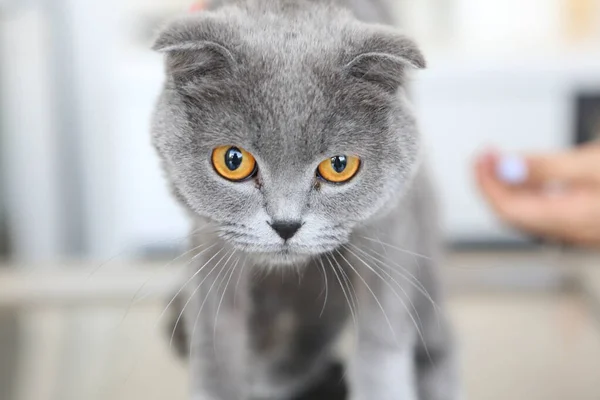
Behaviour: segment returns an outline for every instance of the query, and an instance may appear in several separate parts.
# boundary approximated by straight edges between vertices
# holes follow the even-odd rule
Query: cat
[[[194,225],[188,280],[179,292],[176,324],[183,324],[188,347],[193,400],[290,400],[312,387],[336,360],[343,360],[349,400],[454,400],[460,397],[451,333],[441,309],[442,294],[436,270],[439,242],[435,205],[416,122],[405,93],[408,70],[425,67],[424,57],[414,42],[387,25],[373,23],[390,17],[382,1],[374,9],[367,0],[239,0],[214,3],[210,10],[174,20],[160,34],[153,48],[165,54],[167,78],[153,117],[152,138],[175,196],[189,213]],[[351,332],[349,345],[339,351],[344,332]]]

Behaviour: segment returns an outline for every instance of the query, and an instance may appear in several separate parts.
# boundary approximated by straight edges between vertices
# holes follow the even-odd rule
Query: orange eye
[[[213,150],[212,157],[212,164],[219,175],[226,179],[236,182],[242,181],[253,175],[256,170],[256,162],[253,156],[243,149],[233,146],[222,146]]]
[[[317,172],[320,177],[327,181],[334,183],[343,183],[348,181],[355,176],[359,169],[361,163],[359,157],[340,155],[339,156],[335,156],[322,162],[319,166]]]

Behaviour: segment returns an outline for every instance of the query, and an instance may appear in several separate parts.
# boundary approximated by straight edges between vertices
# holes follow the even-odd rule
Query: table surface
[[[143,400],[186,399],[187,384],[186,367],[170,350],[161,321],[156,322],[164,306],[164,295],[176,280],[172,273],[144,265],[125,264],[99,271],[90,277],[91,268],[40,268],[32,271],[0,273],[0,398],[10,400]],[[463,378],[469,399],[596,400],[600,398],[600,321],[589,295],[600,294],[600,258],[594,255],[576,254],[554,259],[543,253],[518,253],[512,254],[452,254],[448,261],[446,272],[453,286],[448,301],[449,314],[459,340]],[[142,294],[144,299],[130,307],[132,294],[145,282],[147,291]],[[523,282],[513,285],[515,268],[522,270]],[[574,278],[580,285],[561,287],[565,277]],[[13,392],[7,395],[1,389],[3,381],[12,383]]]

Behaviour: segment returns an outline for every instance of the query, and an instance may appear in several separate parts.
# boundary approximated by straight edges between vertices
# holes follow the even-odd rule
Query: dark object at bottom
[[[336,363],[329,368],[321,381],[315,386],[302,395],[291,400],[345,400],[347,397],[347,389],[344,378],[344,370],[342,364]]]

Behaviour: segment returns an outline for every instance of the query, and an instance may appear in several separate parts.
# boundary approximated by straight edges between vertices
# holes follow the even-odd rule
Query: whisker
[[[215,264],[211,270],[206,274],[188,298],[186,302],[183,306],[176,320],[171,336],[169,343],[169,347],[171,348],[175,333],[178,325],[187,307],[194,297],[198,291],[211,274],[220,264],[223,259],[228,255],[230,251],[227,251]],[[218,255],[222,249],[207,261],[198,271],[198,272],[202,270],[206,266]],[[196,272],[190,280],[183,285],[182,290],[197,274]]]
[[[322,261],[320,257],[317,257],[320,262],[320,265],[322,273],[323,274],[325,287],[324,286],[325,296],[323,304],[319,317],[320,319],[323,315],[325,310],[328,297],[328,281],[327,272]],[[319,297],[323,293],[323,289],[320,294]]]
[[[406,281],[428,300],[431,304],[435,313],[438,324],[438,326],[441,322],[440,312],[443,312],[441,308],[435,301],[427,289],[419,280],[416,276],[412,274],[405,268],[401,265],[394,261],[389,259],[386,259],[397,267],[401,269],[401,272],[376,256],[366,253],[363,250],[363,253],[381,265],[379,268],[386,267],[391,271],[395,273]],[[414,280],[408,278],[403,274],[406,274]]]
[[[108,264],[127,252],[127,250],[123,250],[105,261],[101,263],[92,270],[86,278],[86,283],[90,279],[97,273],[98,273],[100,269],[104,267]],[[186,235],[182,236],[176,238],[175,241],[180,242],[202,232],[203,230],[212,226],[210,222],[209,222],[199,228],[194,230]],[[148,245],[155,244],[168,243],[172,241],[170,240],[161,239],[161,240],[152,241],[147,243]]]
[[[381,264],[399,275],[404,279],[413,285],[421,294],[427,298],[432,305],[434,309],[436,316],[438,327],[441,327],[441,319],[440,315],[441,309],[439,305],[435,302],[430,294],[425,287],[419,280],[416,276],[412,274],[403,266],[387,257],[387,251],[386,253],[386,259],[407,274],[414,280],[414,284],[399,271],[392,267],[376,256],[371,255],[361,250],[355,245],[353,245],[354,247],[373,259],[379,259]],[[418,270],[420,269],[419,260],[414,254],[413,256],[414,260],[417,265]],[[378,240],[382,245],[380,238],[376,235]],[[376,253],[372,249],[371,252]]]
[[[170,300],[165,308],[161,313],[158,318],[157,325],[167,311],[186,286],[193,281],[193,280],[206,266],[224,250],[223,246],[218,252],[217,252],[196,271],[180,288],[174,296]]]
[[[422,287],[424,291],[426,291],[425,287],[421,284],[418,278],[417,278],[412,274],[406,268],[391,260],[388,256],[387,251],[382,241],[378,235],[376,234],[375,236],[382,247],[386,259],[392,262],[401,269],[414,279],[414,281]],[[421,267],[419,262],[419,258],[414,254],[412,256],[414,260],[418,271]],[[378,254],[374,251],[371,251],[376,254]],[[431,258],[430,260],[427,261],[431,261]]]
[[[389,265],[378,257],[370,254],[362,250],[357,245],[351,245],[356,249],[372,259],[376,262],[376,266],[382,270],[382,265],[398,275],[410,284],[429,301],[432,305],[435,313],[438,326],[441,326],[441,319],[440,312],[442,312],[441,308],[434,300],[423,284],[419,280],[419,279],[408,271],[408,270],[398,263],[388,258],[386,259],[401,270],[398,270]],[[414,281],[406,277],[404,273],[410,276]],[[416,257],[414,262],[417,262]],[[377,264],[382,264],[379,267]]]
[[[406,296],[410,303],[416,315],[416,320],[415,318],[402,299],[394,289],[392,285],[387,281],[365,261],[348,247],[344,246],[347,250],[357,258],[362,263],[368,268],[391,289],[395,296],[401,303],[406,310],[409,316],[414,324],[421,341],[422,341],[426,353],[431,362],[433,363],[433,359],[432,359],[428,350],[426,341],[423,334],[422,326],[422,322],[420,316],[419,316],[415,306],[407,292],[403,289],[393,277],[386,272],[382,270],[387,276],[393,280]]]
[[[156,277],[157,273],[168,268],[175,263],[184,257],[193,252],[207,245],[209,243],[202,243],[195,247],[176,257],[161,267],[155,269],[154,273],[138,288],[131,299],[131,302],[134,302],[147,284],[154,278]],[[184,266],[188,266],[197,258],[203,254],[217,245],[215,241],[212,245],[202,250],[198,254],[194,254],[190,260],[188,260]]]
[[[349,287],[343,285],[342,280],[338,274],[338,270],[343,273],[343,270],[339,263],[332,254],[330,259],[330,256],[326,253],[324,254],[332,269],[339,283],[349,307],[350,312],[353,322],[355,329],[356,334],[358,335],[358,320],[357,322],[358,314],[358,304],[356,303],[354,298],[352,298]],[[331,257],[337,263],[337,269],[334,265],[331,260]],[[345,290],[348,289],[348,291]]]
[[[410,304],[412,309],[415,313],[418,321],[418,326],[415,321],[415,326],[422,331],[423,327],[421,319],[415,306],[410,296],[406,291],[399,283],[399,282],[382,268],[378,264],[373,265],[376,267],[390,279],[402,292],[408,300]],[[400,298],[397,292],[392,288],[390,284],[386,282],[382,276],[378,274],[375,270],[371,269],[378,277],[388,285],[398,299],[404,303]],[[350,253],[359,259],[362,263],[366,265],[366,261],[362,259],[359,255],[354,252],[348,247],[344,246]],[[370,263],[367,267],[371,268]],[[407,308],[407,312],[411,313],[410,312]]]
[[[360,274],[356,268],[352,265],[340,251],[336,249],[335,250],[354,272],[357,276],[362,282],[373,297],[382,312],[396,343],[398,344],[398,340],[397,335],[386,312],[385,311],[380,301],[375,294],[364,278]]]
[[[219,235],[221,238],[233,240],[239,239],[241,238],[252,239],[256,240],[259,239],[259,236],[254,234],[242,232],[233,231],[229,230],[221,229],[219,231]]]
[[[345,271],[342,267],[337,260],[333,259],[335,260],[341,276],[348,290],[349,295],[354,304],[355,312],[358,318],[359,308],[358,295],[352,281]],[[358,331],[357,336],[358,338]]]
[[[375,235],[377,239],[377,240],[381,247],[384,254],[387,256],[387,250],[383,243],[382,242],[379,236],[377,235]]]
[[[215,284],[219,278],[221,274],[226,268],[221,268],[218,273],[216,277],[210,287],[200,307],[195,319],[193,326],[192,332],[189,338],[190,342],[190,361],[192,358],[192,353],[194,338],[198,322],[203,309],[205,304],[206,303]]]
[[[178,260],[194,251],[195,251],[208,244],[204,243],[189,250],[172,260],[164,266],[156,269],[153,273],[136,291],[132,297],[126,310],[121,322],[125,319],[131,310],[131,309],[136,303],[140,294],[145,287],[151,280],[155,278],[158,272],[167,268]],[[212,245],[202,250],[197,254],[192,257],[184,266],[184,267],[188,266],[198,257],[218,244],[214,242]],[[143,301],[143,298],[138,299]]]
[[[244,274],[245,267],[247,262],[248,257],[247,254],[244,258],[244,260],[234,289],[234,305],[238,304],[237,303],[237,295],[238,289],[241,279]]]
[[[350,312],[353,322],[353,326],[356,340],[354,342],[355,347],[360,334],[359,332],[357,319],[358,309],[358,305],[354,306],[357,309],[353,310],[354,298],[352,300],[352,305],[349,297],[352,298],[350,291],[350,287],[345,279],[346,287],[345,289],[344,285],[337,272],[337,270],[334,266],[328,254],[326,252],[325,255],[339,283],[349,308]],[[339,269],[340,273],[347,277],[343,269],[339,263],[332,254],[332,256]],[[344,372],[341,378],[340,382],[344,380],[348,371],[344,370]],[[320,259],[322,266],[324,262]],[[349,290],[347,295],[346,288]],[[354,292],[355,296],[356,298],[356,292]],[[355,300],[358,302],[358,299]]]
[[[377,240],[369,237],[362,236],[365,240],[374,241],[380,244],[407,254],[424,259],[428,260],[432,260],[432,257],[412,252],[408,250],[397,247],[388,243],[383,242],[378,238]],[[494,269],[500,269],[504,267],[502,265],[494,266],[493,265],[487,266],[468,267],[464,267],[453,265],[449,265],[444,267],[453,269],[471,271],[478,271]]]
[[[214,324],[213,329],[213,347],[214,345],[215,358],[217,358],[216,329],[217,331],[218,318],[220,309],[227,290],[227,288],[236,269],[241,258],[238,257],[230,272],[222,294],[217,307],[216,311]],[[227,265],[230,259],[228,259],[225,265]],[[219,288],[217,288],[217,296],[218,294]],[[223,279],[227,277],[226,273]],[[232,255],[236,253],[236,250]],[[218,285],[220,286],[222,282]]]
[[[156,330],[162,319],[167,311],[183,290],[200,271],[206,266],[208,262],[207,262],[184,284],[172,298],[157,319],[157,320],[152,329],[152,330]],[[121,385],[125,385],[129,380],[133,374],[141,358],[141,353],[135,361],[127,376]],[[140,347],[140,352],[151,344],[149,340],[145,344]],[[224,249],[222,247],[209,261],[213,259]],[[177,326],[177,323],[173,331],[172,337]],[[197,255],[191,259],[193,260]],[[172,339],[171,337],[171,343]]]
[[[360,236],[364,239],[373,242],[375,242],[388,247],[407,254],[422,258],[427,260],[431,260],[431,257],[407,250],[382,241],[379,239],[375,239],[364,236]]]
[[[404,267],[398,263],[388,258],[386,259],[395,266],[401,269],[400,271],[394,268],[386,263],[380,258],[375,255],[368,253],[357,246],[350,243],[350,245],[363,254],[378,263],[386,267],[390,270],[398,275],[405,280],[430,301],[434,307],[439,308],[437,304],[433,299],[425,287],[414,274],[412,274]],[[412,280],[405,276],[408,275]]]

